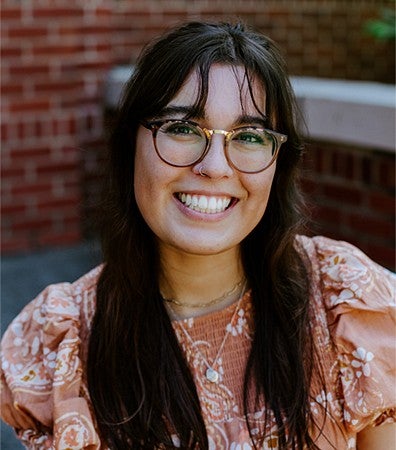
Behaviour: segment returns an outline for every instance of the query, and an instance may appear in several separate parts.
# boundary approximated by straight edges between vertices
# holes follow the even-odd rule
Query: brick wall
[[[81,238],[82,180],[85,148],[102,138],[101,86],[104,72],[110,67],[110,9],[97,6],[101,2],[78,2],[69,1],[3,1],[2,6],[2,124],[1,128],[2,150],[2,245],[3,251],[25,250],[49,245],[75,242]]]
[[[197,1],[185,0],[158,0],[136,1],[119,0],[112,10],[113,20],[113,29],[118,31],[113,36],[114,63],[127,63],[134,60],[147,40],[158,35],[166,27],[188,19],[208,19],[221,20],[238,17],[260,30],[274,39],[284,51],[291,74],[301,75],[362,80],[371,80],[394,83],[395,60],[394,55],[394,43],[376,41],[364,31],[366,21],[379,17],[381,9],[386,8],[395,9],[394,0],[201,0]]]
[[[312,218],[311,227],[313,234],[321,234],[331,237],[348,241],[356,245],[378,262],[391,269],[395,269],[395,153],[371,149],[364,149],[346,145],[312,142],[307,145],[304,161],[304,171],[303,184],[311,203]]]
[[[167,27],[188,19],[226,19],[238,16],[275,39],[285,51],[291,74],[394,82],[394,43],[376,42],[362,32],[364,21],[375,16],[381,6],[394,6],[394,1],[312,0],[289,1],[177,0],[33,0],[27,1],[3,0],[1,36],[2,64],[2,123],[1,130],[2,152],[2,249],[6,252],[33,249],[48,245],[76,242],[91,226],[100,181],[99,168],[103,152],[103,134],[102,93],[103,81],[109,68],[116,64],[132,63],[145,43]]]

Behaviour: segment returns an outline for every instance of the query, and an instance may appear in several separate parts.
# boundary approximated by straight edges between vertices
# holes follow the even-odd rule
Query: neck
[[[240,296],[242,287],[214,304],[197,308],[196,305],[201,305],[222,297],[225,293],[230,292],[233,288],[244,276],[238,248],[234,248],[220,254],[212,255],[193,255],[181,253],[175,249],[163,246],[160,251],[162,272],[160,278],[161,292],[164,298],[174,299],[183,304],[183,306],[173,304],[170,311],[175,310],[178,317],[190,317],[205,314],[225,307],[235,302]]]

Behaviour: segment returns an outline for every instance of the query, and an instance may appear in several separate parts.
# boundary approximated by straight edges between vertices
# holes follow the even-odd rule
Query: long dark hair
[[[195,386],[159,292],[159,255],[153,234],[141,216],[134,197],[133,180],[136,132],[142,119],[150,118],[163,109],[176,94],[189,74],[196,69],[202,83],[195,107],[203,108],[208,92],[208,76],[211,65],[217,63],[244,66],[249,86],[253,77],[261,82],[266,94],[266,112],[273,129],[288,135],[288,142],[281,147],[267,209],[261,221],[242,243],[242,263],[252,294],[255,329],[254,339],[245,374],[244,393],[246,418],[251,406],[252,393],[258,405],[265,406],[267,423],[272,413],[278,427],[279,448],[315,448],[310,435],[312,420],[309,407],[309,390],[313,363],[311,335],[309,328],[309,285],[306,270],[297,250],[295,237],[301,226],[301,199],[297,187],[298,165],[302,151],[302,145],[295,127],[295,104],[282,57],[273,42],[262,35],[246,29],[242,24],[209,23],[193,22],[171,31],[144,50],[127,85],[117,120],[111,135],[102,238],[104,258],[104,267],[97,286],[97,303],[90,336],[87,369],[89,391],[102,439],[112,448],[175,448],[171,434],[177,435],[181,448],[208,448],[208,440]]]

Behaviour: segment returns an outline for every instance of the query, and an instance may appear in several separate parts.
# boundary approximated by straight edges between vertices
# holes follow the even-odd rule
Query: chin
[[[229,242],[223,242],[216,241],[211,243],[206,241],[205,243],[201,243],[195,239],[195,242],[181,243],[175,243],[171,244],[175,249],[181,252],[186,254],[208,256],[213,255],[217,255],[228,251],[235,247],[239,247],[239,243],[233,244]]]

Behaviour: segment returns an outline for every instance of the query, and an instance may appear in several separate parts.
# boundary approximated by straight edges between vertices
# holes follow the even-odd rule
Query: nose
[[[233,174],[233,170],[228,161],[225,152],[225,137],[221,131],[214,130],[214,132],[209,141],[209,147],[204,158],[194,165],[193,170],[195,174],[200,174],[200,170],[207,176],[213,179],[217,179],[230,176]]]

